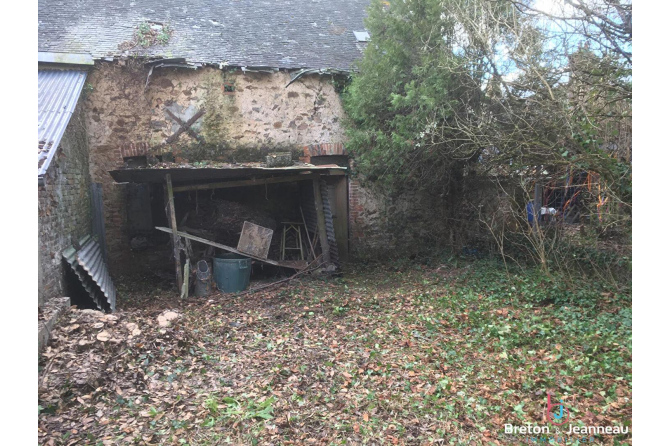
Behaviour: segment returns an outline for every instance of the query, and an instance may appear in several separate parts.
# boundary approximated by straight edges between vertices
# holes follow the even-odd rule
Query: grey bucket
[[[218,290],[228,293],[235,292],[239,292],[244,290],[249,286],[251,269],[251,259],[242,255],[231,253],[221,254],[214,258],[213,266],[214,272],[214,277]]]
[[[210,291],[211,277],[211,271],[208,264],[205,260],[201,260],[197,262],[196,274],[196,278],[194,290],[194,295],[198,297],[203,297],[209,295]]]

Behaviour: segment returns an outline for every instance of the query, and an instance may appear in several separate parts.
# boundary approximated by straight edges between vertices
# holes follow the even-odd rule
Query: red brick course
[[[123,158],[141,156],[146,156],[149,152],[150,148],[150,144],[147,142],[131,142],[123,145],[120,149],[120,156]]]
[[[313,144],[304,146],[303,149],[304,156],[300,160],[307,163],[311,162],[311,156],[343,155],[347,155],[347,153],[343,143],[324,143],[320,144]]]

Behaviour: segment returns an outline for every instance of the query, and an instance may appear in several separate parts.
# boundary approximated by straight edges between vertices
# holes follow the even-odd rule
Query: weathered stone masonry
[[[85,125],[82,115],[81,99],[64,134],[54,158],[45,175],[45,185],[38,188],[39,287],[39,305],[53,297],[59,297],[67,294],[67,288],[64,282],[64,265],[60,253],[75,240],[91,232],[89,159]]]
[[[102,183],[105,209],[105,227],[111,271],[117,273],[130,253],[130,234],[127,227],[126,186],[115,183],[107,171],[124,166],[124,158],[172,153],[176,162],[195,162],[205,160],[228,162],[263,161],[269,151],[293,151],[294,159],[309,162],[312,156],[348,155],[341,121],[344,115],[339,96],[328,76],[306,76],[286,87],[290,80],[289,72],[261,73],[246,73],[233,69],[202,68],[195,70],[176,68],[154,70],[147,86],[148,69],[113,63],[98,62],[88,79],[93,88],[85,101],[86,120],[89,136],[91,181]],[[392,200],[362,185],[354,175],[349,182],[349,245],[353,255],[366,255],[378,250],[388,250],[399,244],[412,245],[417,238],[425,238],[425,229],[416,227],[415,221],[423,211],[433,212],[430,203],[420,200],[423,210],[414,209],[420,202],[414,197]],[[184,131],[174,143],[164,145],[165,141],[179,129],[179,124],[171,117],[170,112],[185,122],[201,109],[205,114],[191,127],[200,138],[200,142]],[[391,225],[399,215],[404,223]],[[390,229],[400,230],[399,235],[390,234]]]
[[[352,255],[359,258],[390,255],[394,252],[404,252],[414,250],[431,239],[431,230],[433,238],[439,231],[444,231],[444,219],[440,220],[439,215],[444,211],[440,207],[436,208],[427,195],[416,193],[410,191],[398,197],[391,197],[385,192],[366,187],[358,176],[354,174],[349,176],[348,187],[349,248]],[[303,149],[302,161],[311,162],[312,157],[337,156],[348,155],[345,145],[341,143],[307,144]],[[350,171],[355,171],[355,159],[349,158]]]
[[[306,76],[286,87],[290,80],[289,72],[261,73],[246,73],[232,69],[228,71],[215,68],[187,69],[155,69],[147,86],[147,68],[101,62],[97,64],[88,79],[93,89],[85,101],[87,127],[89,132],[90,166],[92,181],[102,183],[105,208],[105,225],[108,250],[111,260],[122,258],[129,253],[129,236],[126,226],[125,186],[114,183],[108,171],[124,166],[124,158],[171,152],[178,163],[208,160],[231,162],[263,161],[269,151],[292,151],[296,160],[303,155],[305,145],[344,141],[341,123],[343,112],[338,94],[328,76]],[[165,141],[179,129],[179,124],[171,117],[170,112],[185,122],[199,110],[204,110],[204,114],[191,128],[200,136],[200,142],[184,131],[174,143],[164,145]],[[112,260],[110,268],[116,269]]]

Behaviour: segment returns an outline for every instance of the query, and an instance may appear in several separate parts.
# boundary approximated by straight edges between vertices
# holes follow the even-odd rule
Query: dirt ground
[[[597,288],[598,303],[547,304],[552,292],[528,283],[527,276],[507,274],[490,267],[360,265],[349,267],[341,278],[303,278],[285,286],[242,296],[216,294],[205,298],[177,299],[169,285],[137,277],[119,282],[119,312],[107,315],[91,310],[72,310],[62,316],[40,361],[38,434],[40,444],[58,445],[173,444],[179,445],[250,444],[521,444],[529,438],[505,434],[504,424],[545,426],[547,392],[566,401],[575,425],[630,425],[632,403],[629,329],[622,308],[629,296]],[[631,434],[594,436],[594,444],[629,444]]]

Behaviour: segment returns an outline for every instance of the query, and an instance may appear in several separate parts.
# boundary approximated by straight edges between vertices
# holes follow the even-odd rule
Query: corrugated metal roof
[[[107,303],[112,312],[115,310],[116,298],[116,290],[109,274],[99,245],[96,240],[92,238],[87,244],[82,246],[82,248],[77,254],[77,260],[80,266],[85,269],[105,296]]]
[[[104,261],[100,247],[96,240],[88,235],[79,240],[80,248],[78,249],[71,247],[63,251],[62,255],[74,271],[88,294],[99,310],[110,312],[115,311],[116,303],[116,291]]]
[[[38,176],[44,175],[51,161],[74,111],[85,81],[87,72],[82,70],[70,70],[38,69]]]

